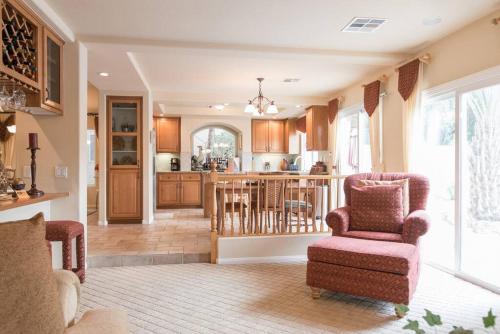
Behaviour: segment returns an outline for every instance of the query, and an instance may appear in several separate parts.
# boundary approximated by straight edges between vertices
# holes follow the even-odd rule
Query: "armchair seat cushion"
[[[65,334],[124,334],[129,333],[127,316],[126,312],[119,310],[100,309],[96,310],[90,310],[85,313],[75,326],[73,326],[66,329]]]
[[[345,237],[354,238],[374,240],[384,241],[397,242],[403,242],[402,234],[396,233],[381,232],[367,231],[345,231],[341,236]]]
[[[367,240],[333,236],[318,240],[318,241],[308,247],[308,261],[327,263],[348,267],[389,273],[402,275],[406,275],[418,264],[419,256],[418,248],[410,244],[373,240]]]

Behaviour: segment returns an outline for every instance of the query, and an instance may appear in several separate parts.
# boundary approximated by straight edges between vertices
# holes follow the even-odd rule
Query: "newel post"
[[[218,234],[217,227],[217,182],[218,174],[216,169],[217,165],[213,160],[210,165],[211,171],[209,175],[210,185],[210,189],[209,196],[211,196],[211,201],[209,201],[211,206],[210,210],[211,214],[211,230],[210,234],[211,238],[211,263],[216,265],[217,257],[217,248],[218,250],[217,243]]]

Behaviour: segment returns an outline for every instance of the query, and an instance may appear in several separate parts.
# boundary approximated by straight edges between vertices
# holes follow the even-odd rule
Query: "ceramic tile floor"
[[[210,249],[210,220],[203,217],[203,209],[176,209],[174,210],[166,210],[155,213],[155,223],[150,225],[112,224],[105,226],[100,226],[96,224],[97,219],[95,214],[88,217],[88,254],[90,266],[104,266],[103,260],[111,266],[192,262],[208,262]],[[102,257],[114,257],[106,259]]]

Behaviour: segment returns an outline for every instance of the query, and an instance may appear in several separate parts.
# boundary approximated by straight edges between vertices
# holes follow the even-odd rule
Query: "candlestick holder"
[[[44,192],[36,188],[36,151],[40,149],[38,147],[34,148],[28,148],[26,149],[31,150],[31,176],[32,180],[31,189],[26,192],[32,197],[39,197],[45,194],[44,193]]]

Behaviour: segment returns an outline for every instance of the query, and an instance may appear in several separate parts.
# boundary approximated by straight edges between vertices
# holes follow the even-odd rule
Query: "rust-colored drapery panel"
[[[296,124],[296,130],[301,132],[304,133],[306,132],[306,116],[300,117],[302,118],[297,119]]]
[[[376,81],[370,83],[364,87],[364,107],[369,116],[371,116],[377,107],[379,103],[380,91],[380,80],[376,80]]]
[[[94,125],[96,136],[97,140],[99,136],[98,130],[99,128],[99,117],[96,115],[92,116],[94,117]]]
[[[400,94],[405,101],[409,98],[413,91],[418,79],[419,68],[420,60],[416,59],[402,66],[398,70],[399,74],[398,81],[398,90]]]
[[[328,120],[330,124],[334,121],[337,115],[339,106],[339,102],[338,98],[336,98],[328,102]]]

